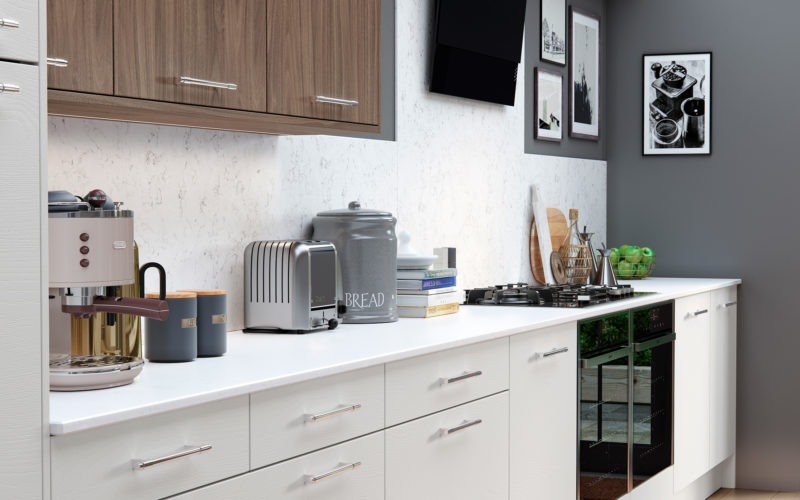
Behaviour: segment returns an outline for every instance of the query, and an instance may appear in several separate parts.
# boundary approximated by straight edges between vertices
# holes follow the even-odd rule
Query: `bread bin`
[[[346,309],[342,316],[343,323],[381,323],[398,321],[396,292],[397,240],[395,232],[396,220],[390,212],[362,208],[359,202],[354,201],[345,209],[320,212],[313,220],[313,239],[333,242],[338,253],[341,276],[342,298]]]

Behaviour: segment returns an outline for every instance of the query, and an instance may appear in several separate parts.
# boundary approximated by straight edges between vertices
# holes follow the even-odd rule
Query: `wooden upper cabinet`
[[[380,0],[267,0],[268,8],[268,109],[271,113],[376,125],[380,122]]]
[[[47,75],[49,88],[100,94],[114,94],[113,67],[113,26],[112,3],[108,0],[47,0],[47,55],[49,59],[58,59],[57,65],[49,65]]]
[[[119,96],[263,112],[267,110],[266,0],[114,0],[114,28],[115,94]]]

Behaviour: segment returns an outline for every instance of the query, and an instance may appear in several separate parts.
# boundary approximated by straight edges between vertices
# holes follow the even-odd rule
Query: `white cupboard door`
[[[734,286],[712,292],[711,296],[710,359],[709,363],[710,389],[710,467],[714,467],[734,454],[736,425],[736,352],[737,290]]]
[[[181,500],[372,500],[382,500],[384,496],[384,432],[379,432],[233,478],[175,497]]]
[[[674,479],[675,491],[678,492],[709,470],[709,355],[710,300],[708,292],[675,300],[675,328],[676,332],[675,349],[674,429]]]
[[[394,427],[386,430],[386,500],[499,500],[508,498],[508,391],[504,392]]]
[[[0,211],[5,214],[3,225],[4,233],[0,240],[0,317],[4,321],[0,337],[0,426],[0,498],[30,498],[42,495],[42,448],[44,436],[42,409],[42,394],[41,263],[40,232],[41,228],[40,195],[39,135],[39,68],[35,66],[0,62],[0,82],[8,90],[0,93],[0,147],[2,154],[0,161]],[[18,5],[22,2],[0,2],[0,19],[3,15],[2,7]]]
[[[39,11],[39,0],[3,0],[0,4],[0,59],[34,63],[38,61]],[[38,113],[31,111],[31,116],[38,118]]]
[[[511,337],[510,374],[510,499],[515,500],[576,498],[577,382],[577,324],[574,322]]]

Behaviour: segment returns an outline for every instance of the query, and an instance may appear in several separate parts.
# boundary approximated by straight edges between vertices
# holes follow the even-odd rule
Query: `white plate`
[[[437,257],[436,255],[408,254],[397,254],[397,269],[425,269],[434,263]]]

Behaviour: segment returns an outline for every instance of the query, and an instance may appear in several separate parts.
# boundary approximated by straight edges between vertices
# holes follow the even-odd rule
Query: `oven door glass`
[[[592,357],[581,356],[580,377],[580,420],[579,424],[580,444],[580,498],[586,500],[614,500],[628,492],[628,475],[629,399],[630,387],[629,366],[632,348],[628,346]]]

